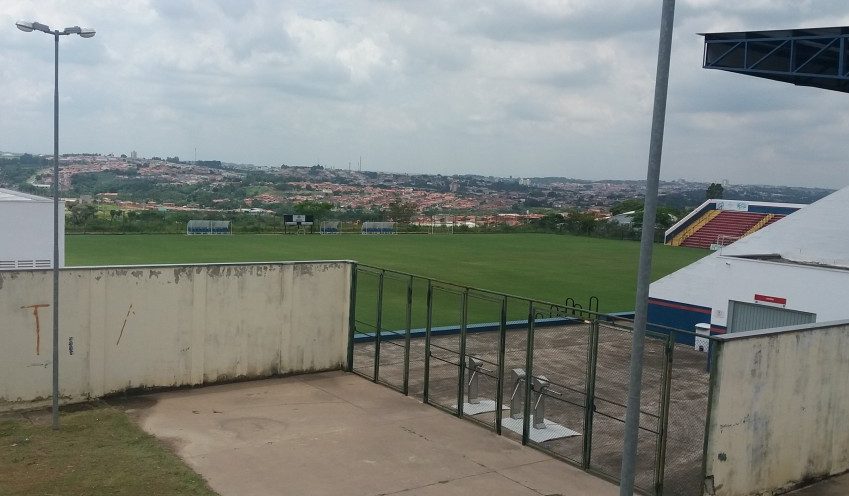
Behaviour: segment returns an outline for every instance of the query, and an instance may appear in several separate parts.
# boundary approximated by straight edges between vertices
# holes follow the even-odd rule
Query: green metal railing
[[[417,394],[423,402],[477,423],[615,482],[618,476],[626,405],[632,321],[624,318],[598,312],[598,299],[592,297],[585,308],[569,298],[568,306],[357,264],[352,275],[348,370],[407,394]],[[701,489],[704,426],[707,413],[707,356],[676,342],[681,336],[694,336],[693,332],[657,327],[647,333],[646,356],[638,447],[637,488],[644,494],[695,494]],[[545,420],[531,421],[541,402],[546,411]],[[507,403],[515,408],[520,390],[522,406],[505,416]],[[470,398],[473,381],[482,398]],[[509,383],[507,376],[518,377],[523,371],[525,379]],[[544,424],[549,430],[535,428],[532,422]],[[491,406],[490,411],[482,411],[481,401]],[[555,431],[564,435],[545,438]]]

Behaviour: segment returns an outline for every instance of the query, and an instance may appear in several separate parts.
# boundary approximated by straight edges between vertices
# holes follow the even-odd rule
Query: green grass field
[[[66,262],[67,266],[310,260],[337,259],[355,260],[361,263],[402,271],[455,283],[549,301],[562,302],[569,297],[585,306],[591,295],[600,299],[600,310],[609,312],[633,309],[639,246],[637,242],[548,234],[458,234],[454,235],[405,235],[383,236],[341,235],[331,236],[259,235],[209,236],[159,235],[70,235],[66,237]],[[705,250],[656,245],[652,273],[655,279],[672,272],[708,254]]]

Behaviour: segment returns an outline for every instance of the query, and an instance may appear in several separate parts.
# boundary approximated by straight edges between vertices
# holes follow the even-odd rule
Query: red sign
[[[769,303],[779,305],[786,305],[787,301],[786,298],[771,296],[764,295],[760,294],[755,294],[754,298],[756,302]]]

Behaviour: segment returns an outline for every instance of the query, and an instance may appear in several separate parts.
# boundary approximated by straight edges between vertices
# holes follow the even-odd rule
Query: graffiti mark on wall
[[[132,312],[133,315],[135,313],[131,311],[134,305],[130,304],[126,315],[123,322],[118,339],[116,342],[116,346],[118,346],[124,333],[125,328],[127,324],[128,319]]]
[[[34,317],[35,321],[36,347],[36,355],[40,355],[40,322],[38,309],[44,307],[49,307],[49,304],[35,304],[33,305],[22,306],[21,309],[32,309],[32,313]]]

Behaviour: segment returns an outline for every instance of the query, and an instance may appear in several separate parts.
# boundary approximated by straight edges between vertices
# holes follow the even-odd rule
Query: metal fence
[[[460,417],[482,425],[615,482],[620,470],[628,386],[632,321],[598,312],[598,300],[592,297],[585,308],[573,300],[561,305],[444,282],[359,264],[353,274],[348,364],[349,370]],[[654,329],[646,335],[636,486],[644,494],[682,495],[701,494],[704,442],[709,382],[708,355],[679,342],[694,333],[675,329]]]

